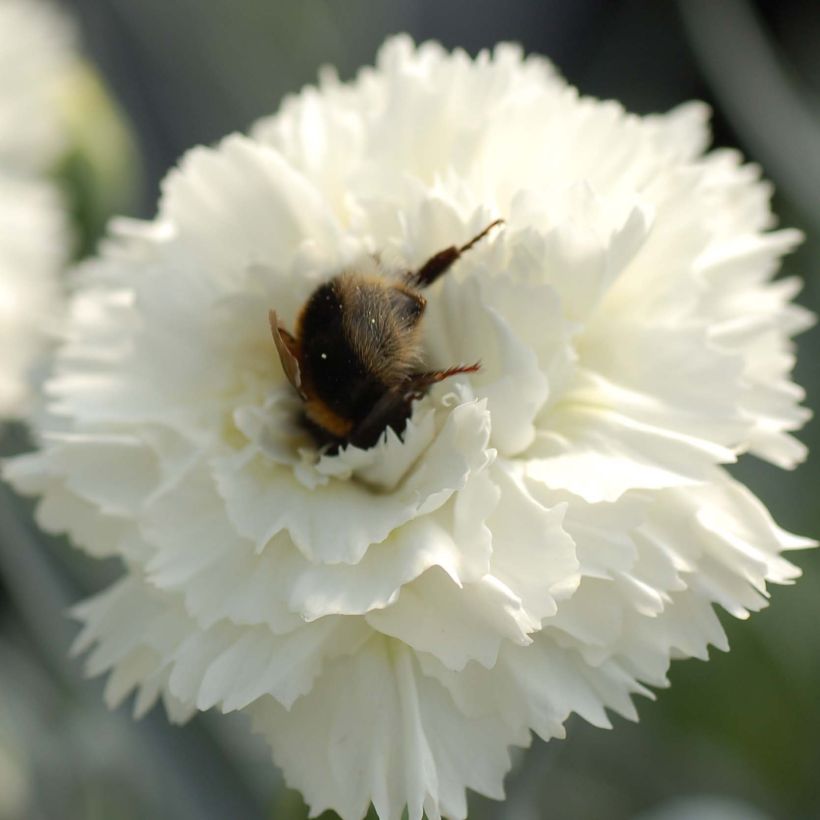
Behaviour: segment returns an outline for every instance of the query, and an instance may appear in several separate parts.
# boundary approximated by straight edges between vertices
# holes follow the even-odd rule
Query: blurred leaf
[[[108,93],[97,74],[89,65],[79,61],[63,83],[61,107],[68,134],[69,149],[55,169],[55,175],[67,193],[78,236],[76,255],[80,259],[92,252],[110,217],[114,214],[131,210],[139,188],[139,164],[137,150],[129,128],[122,112]]]
[[[696,744],[699,739],[730,753],[769,789],[777,793],[792,818],[817,809],[816,796],[817,738],[820,731],[820,719],[816,706],[819,679],[817,666],[785,665],[766,635],[767,613],[757,615],[752,623],[723,619],[732,649],[727,657],[715,652],[708,665],[691,662],[672,665],[670,691],[663,693],[659,712],[674,731],[673,742]],[[804,638],[811,644],[811,611],[816,605],[808,601],[802,618],[792,611],[788,620],[794,625],[804,623]],[[773,612],[769,620],[779,620],[784,612]],[[803,579],[804,588],[813,585],[808,579]],[[796,590],[789,590],[780,604]]]
[[[271,820],[307,820],[309,816],[309,810],[298,791],[291,789],[283,789],[272,807],[270,815]],[[315,820],[339,820],[338,815],[332,811],[325,811]],[[365,820],[380,820],[374,809],[371,805]],[[402,817],[406,819],[406,809]]]

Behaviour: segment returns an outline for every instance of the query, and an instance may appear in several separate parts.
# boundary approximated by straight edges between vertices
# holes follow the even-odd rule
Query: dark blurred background
[[[371,60],[386,35],[401,31],[474,52],[506,39],[551,57],[566,77],[588,95],[617,98],[637,113],[664,111],[690,98],[704,99],[713,106],[715,144],[740,147],[777,185],[775,208],[783,224],[803,228],[808,240],[786,263],[786,271],[806,278],[802,301],[817,311],[820,276],[820,4],[798,0],[540,0],[381,0],[234,0],[63,0],[62,6],[79,22],[85,48],[133,124],[143,162],[131,215],[152,216],[160,179],[185,149],[210,142],[275,110],[283,96],[314,80],[320,64],[335,64],[344,79]],[[671,689],[640,705],[640,725],[617,720],[615,732],[598,731],[576,721],[566,742],[536,743],[508,778],[508,799],[503,805],[475,797],[470,816],[482,820],[787,820],[820,819],[820,552],[794,554],[805,575],[794,589],[773,589],[773,606],[744,624],[723,618],[733,648],[729,656],[715,652],[710,663],[674,663]],[[8,579],[0,651],[5,704],[0,707],[0,818],[157,818],[161,820],[231,818],[287,820],[306,816],[297,794],[283,790],[262,745],[247,740],[243,721],[201,716],[184,729],[169,728],[159,711],[134,725],[125,709],[109,715],[101,704],[100,683],[82,681],[79,662],[64,658],[74,628],[62,618],[61,608],[99,585],[113,570],[84,560],[59,541],[46,542],[17,514],[14,555],[4,554],[2,569]],[[793,473],[784,473],[750,458],[735,472],[763,498],[782,527],[804,534],[820,536],[817,457]],[[818,406],[820,334],[813,330],[801,337],[797,381],[808,390],[808,406]],[[809,424],[801,436],[814,451],[820,450],[816,423]],[[0,501],[8,509],[31,509],[5,492]],[[20,431],[6,436],[5,452],[19,441]]]

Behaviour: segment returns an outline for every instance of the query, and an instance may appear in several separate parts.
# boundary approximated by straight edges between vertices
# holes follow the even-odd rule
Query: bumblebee
[[[362,448],[373,446],[389,426],[400,436],[412,411],[412,402],[424,395],[430,386],[457,374],[476,372],[481,366],[477,363],[430,371],[421,369],[421,323],[427,303],[421,291],[447,272],[455,261],[503,221],[497,219],[463,246],[450,246],[432,256],[417,270],[392,281],[379,276],[352,272],[340,274],[316,288],[298,314],[294,335],[282,326],[274,309],[269,312],[271,332],[284,372],[304,402],[304,421],[319,445],[342,446],[349,444]]]

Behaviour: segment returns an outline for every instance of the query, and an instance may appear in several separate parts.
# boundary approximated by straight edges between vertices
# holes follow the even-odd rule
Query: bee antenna
[[[459,253],[463,253],[470,249],[478,242],[486,236],[493,228],[504,224],[505,220],[500,218],[492,222],[482,230],[479,234],[474,237],[467,243],[459,248]]]
[[[487,226],[467,243],[461,247],[451,246],[440,251],[427,260],[416,272],[407,274],[406,280],[412,287],[421,288],[427,287],[447,271],[450,267],[463,253],[471,248],[489,233],[491,229],[504,223],[504,219],[497,219]]]

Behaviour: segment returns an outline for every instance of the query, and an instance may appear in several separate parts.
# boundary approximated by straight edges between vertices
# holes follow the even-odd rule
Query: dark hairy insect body
[[[320,445],[370,447],[376,443],[388,427],[401,435],[412,410],[412,403],[432,385],[458,373],[476,372],[479,364],[459,365],[444,370],[430,371],[421,370],[421,322],[427,302],[420,290],[439,278],[467,250],[502,221],[497,219],[463,247],[450,247],[434,255],[422,267],[397,280],[346,272],[319,286],[308,299],[297,319],[295,336],[290,334],[279,324],[275,311],[270,312],[272,334],[286,375],[304,401],[305,423]]]

